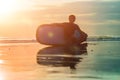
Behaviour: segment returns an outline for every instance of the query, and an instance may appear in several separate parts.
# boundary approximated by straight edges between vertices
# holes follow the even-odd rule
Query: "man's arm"
[[[79,41],[80,39],[80,42],[86,41],[88,36],[85,32],[81,30],[77,24],[76,23],[75,29],[79,31],[77,32],[81,33],[79,34],[80,36]]]

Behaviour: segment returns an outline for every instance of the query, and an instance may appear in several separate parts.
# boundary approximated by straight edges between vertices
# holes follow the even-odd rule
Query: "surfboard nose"
[[[44,44],[52,45],[59,44],[65,44],[64,33],[64,32],[63,28],[58,26],[44,25],[45,26],[40,26],[37,31],[36,37],[38,42]]]

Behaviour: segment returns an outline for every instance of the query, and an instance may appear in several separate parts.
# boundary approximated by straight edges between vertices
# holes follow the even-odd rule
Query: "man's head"
[[[69,17],[69,21],[70,23],[74,23],[76,18],[74,15],[70,15]]]

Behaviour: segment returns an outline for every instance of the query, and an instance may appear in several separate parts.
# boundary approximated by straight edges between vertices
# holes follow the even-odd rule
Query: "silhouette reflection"
[[[41,65],[51,66],[58,67],[70,67],[70,69],[76,69],[76,64],[78,64],[83,59],[82,56],[79,55],[87,55],[87,43],[84,43],[84,44],[73,46],[53,46],[44,48],[38,51],[37,56],[37,63]]]

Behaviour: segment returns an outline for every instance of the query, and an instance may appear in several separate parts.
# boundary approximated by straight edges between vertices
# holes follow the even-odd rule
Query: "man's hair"
[[[69,15],[69,18],[75,18],[75,15]]]

